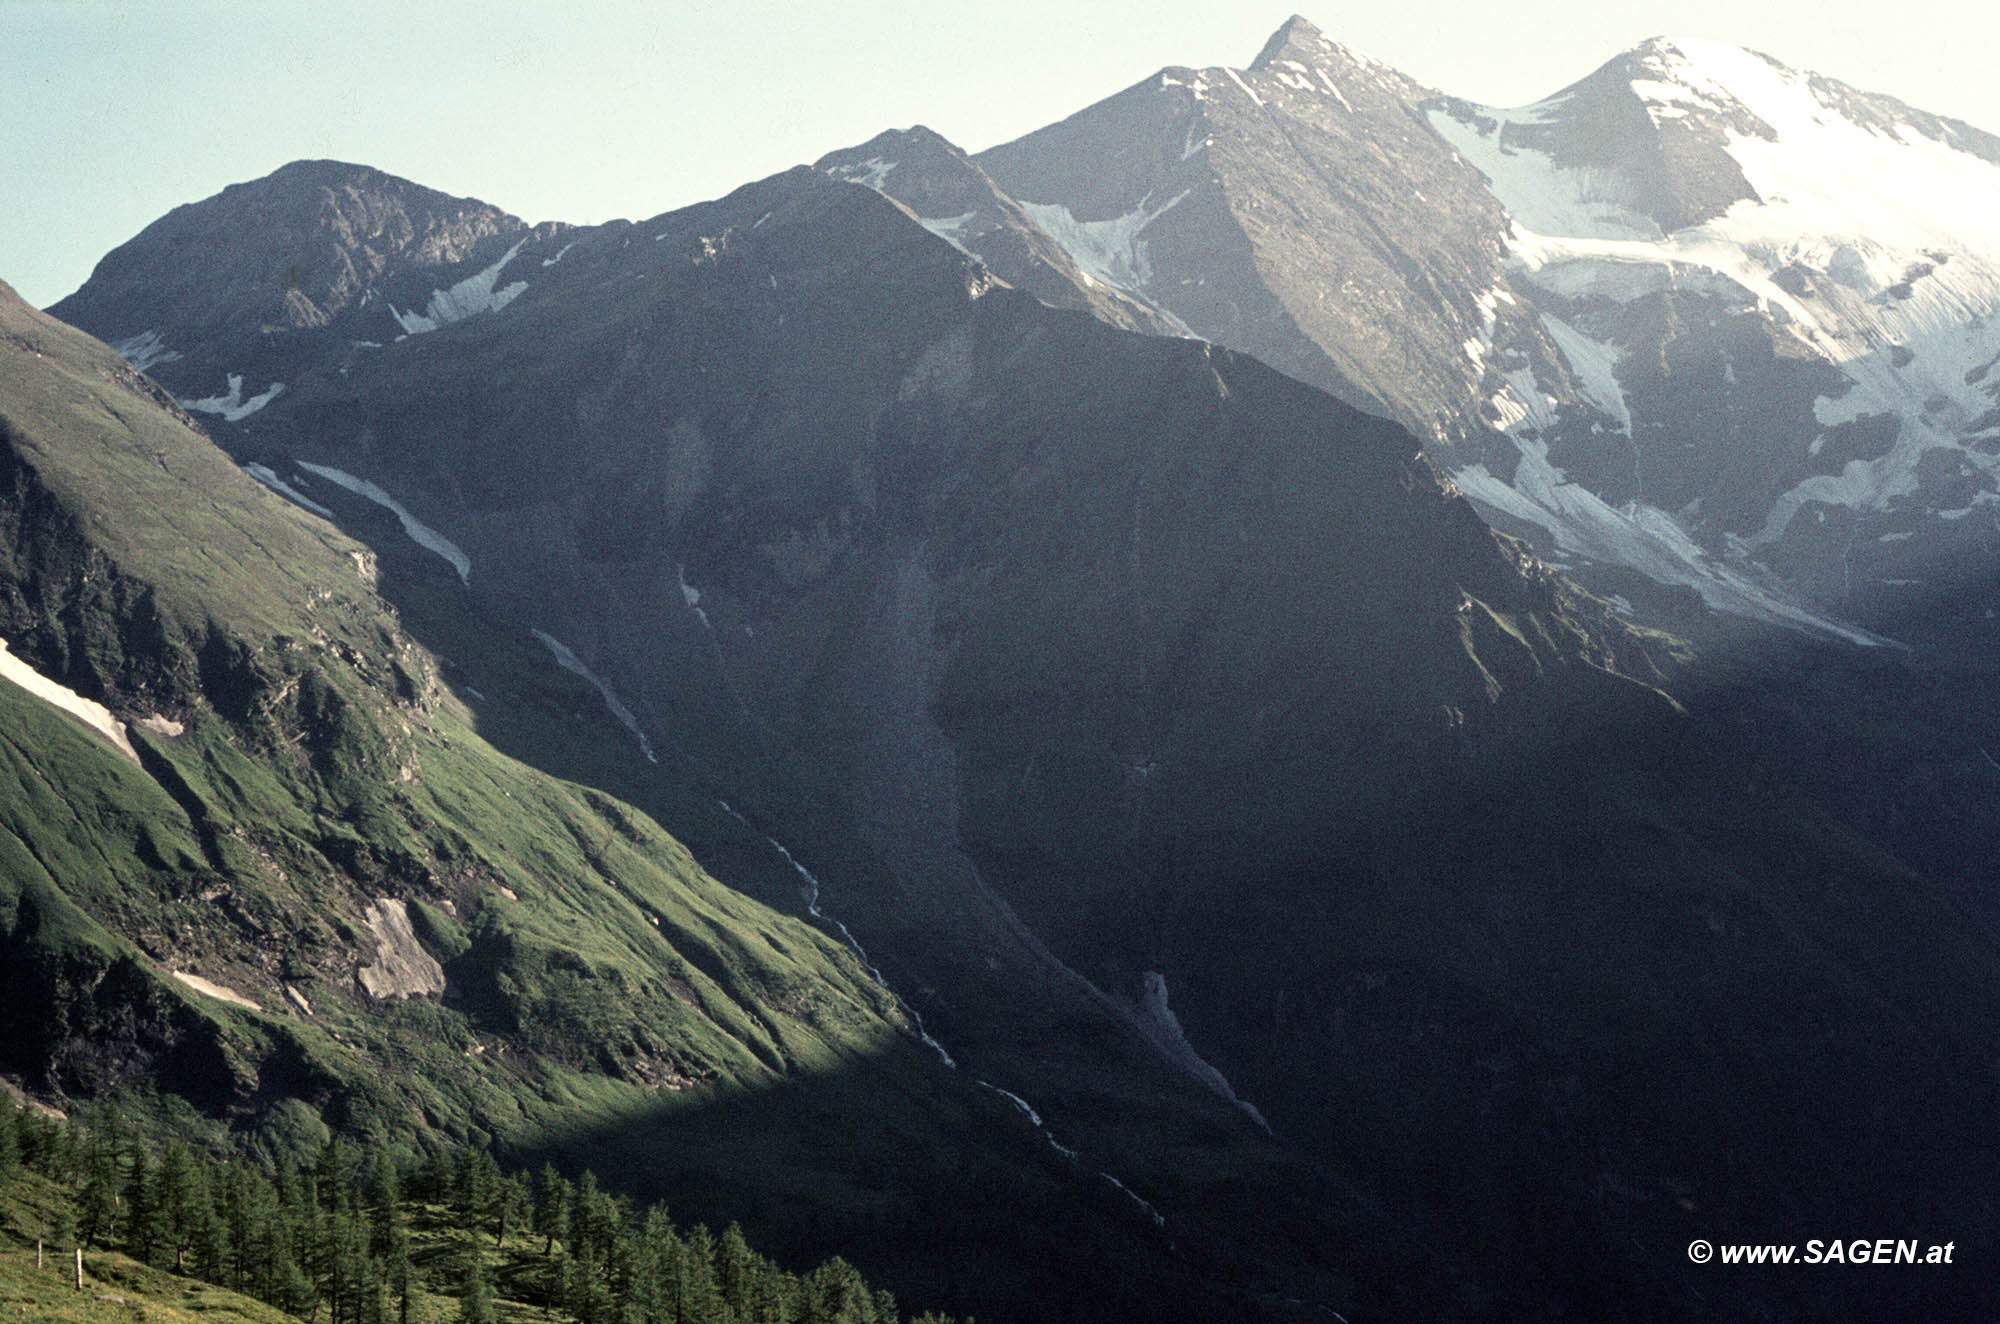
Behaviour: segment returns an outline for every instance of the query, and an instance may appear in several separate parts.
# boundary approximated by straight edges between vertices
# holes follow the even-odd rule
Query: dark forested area
[[[836,1257],[803,1274],[789,1272],[751,1249],[738,1228],[678,1227],[661,1204],[642,1209],[602,1188],[593,1173],[507,1172],[486,1149],[467,1147],[418,1157],[332,1138],[309,1165],[203,1154],[180,1142],[153,1143],[112,1105],[64,1123],[30,1112],[0,1093],[0,1242],[21,1252],[0,1259],[0,1294],[10,1279],[37,1272],[99,1301],[131,1302],[98,1290],[110,1272],[130,1291],[134,1262],[176,1279],[214,1284],[315,1324],[496,1324],[518,1317],[591,1324],[901,1324],[905,1317],[889,1293],[870,1289],[854,1268]],[[925,1313],[916,1324],[944,1324],[943,1317]]]

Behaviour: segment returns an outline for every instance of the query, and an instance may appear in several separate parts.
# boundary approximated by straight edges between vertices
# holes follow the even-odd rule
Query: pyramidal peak
[[[1331,58],[1374,66],[1379,62],[1328,37],[1313,22],[1295,13],[1275,31],[1248,66],[1250,71],[1261,71],[1291,67],[1296,71]]]
[[[1301,15],[1293,14],[1273,33],[1250,65],[1251,70],[1267,68],[1282,59],[1310,59],[1322,56],[1337,45],[1327,37],[1312,23]]]

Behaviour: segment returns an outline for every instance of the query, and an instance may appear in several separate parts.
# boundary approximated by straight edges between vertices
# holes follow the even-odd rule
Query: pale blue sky
[[[1129,85],[1164,65],[1246,64],[1294,5],[1331,37],[1455,94],[1504,106],[1538,98],[1585,74],[1619,51],[1657,33],[1724,39],[2000,132],[2000,83],[1990,72],[2000,33],[1994,7],[1963,0],[1902,0],[1891,7],[1840,0],[1688,0],[1654,5],[1611,0],[1343,5],[1279,0],[1267,11],[1221,0],[994,0],[978,5],[590,0],[551,5],[485,0],[0,0],[0,276],[42,306],[80,285],[99,256],[169,209],[306,156],[362,161],[450,192],[477,196],[532,220],[594,221],[657,214],[893,128],[923,122],[973,151],[1019,135]]]

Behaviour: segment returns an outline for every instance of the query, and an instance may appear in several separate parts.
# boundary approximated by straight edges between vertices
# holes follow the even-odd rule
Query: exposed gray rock
[[[443,968],[422,946],[414,933],[405,902],[399,899],[378,899],[369,903],[362,915],[377,943],[374,962],[357,969],[357,978],[364,991],[375,1000],[398,999],[436,995],[445,991]]]

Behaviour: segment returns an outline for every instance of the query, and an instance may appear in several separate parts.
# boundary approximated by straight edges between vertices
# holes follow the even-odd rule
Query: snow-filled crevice
[[[649,738],[630,709],[607,683],[577,657],[575,653],[557,638],[539,629],[530,632],[546,647],[562,668],[584,679],[597,689],[608,711],[634,738],[642,755],[652,764],[660,763]]]
[[[388,305],[390,313],[405,335],[429,333],[479,313],[500,311],[528,288],[527,281],[516,281],[496,289],[499,276],[527,241],[517,241],[496,263],[444,290],[435,290],[422,313],[398,311],[393,304]]]
[[[375,484],[333,467],[298,460],[297,466],[387,509],[396,516],[410,539],[452,565],[462,584],[469,584],[472,568],[470,557],[453,542],[420,520],[391,495]]]
[[[183,357],[181,353],[168,347],[157,330],[148,330],[112,344],[111,348],[128,361],[135,370],[146,373],[154,366],[179,360]]]
[[[677,584],[684,603],[696,615],[703,627],[712,633],[713,628],[706,612],[701,606],[701,592],[687,582],[684,565],[676,563]]]
[[[261,464],[249,463],[242,466],[244,472],[255,481],[299,506],[325,519],[332,520],[336,517],[330,509],[312,500],[284,481],[271,469]]]
[[[916,1037],[949,1068],[957,1069],[956,1060],[925,1028],[921,1015],[898,994],[868,957],[864,948],[844,923],[826,914],[820,907],[821,886],[817,877],[808,869],[781,843],[767,834],[759,834],[762,840],[790,866],[801,881],[801,896],[808,914],[834,931],[854,954],[864,971],[876,985],[889,995],[909,1019]],[[744,815],[725,800],[717,800],[718,805],[733,819],[746,829],[755,830]]]

